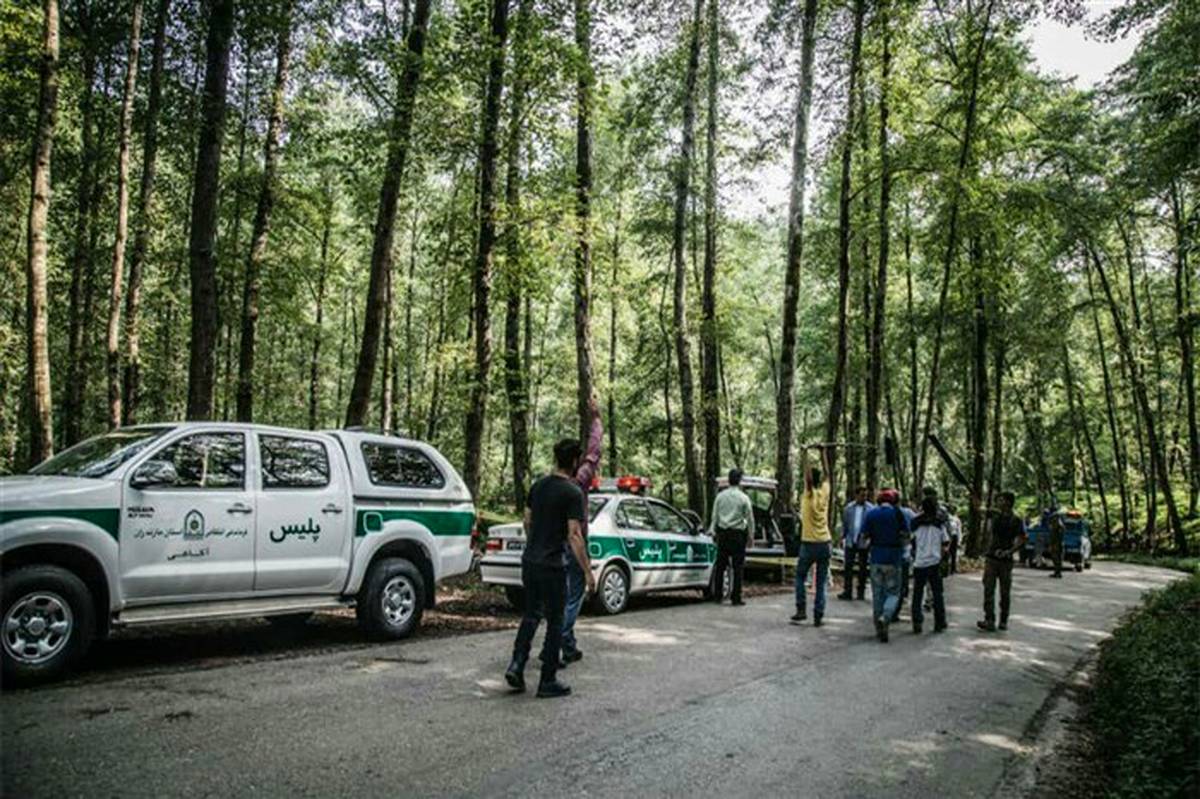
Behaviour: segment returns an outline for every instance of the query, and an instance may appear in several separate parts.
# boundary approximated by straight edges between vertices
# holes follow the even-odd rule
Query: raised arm
[[[589,490],[593,479],[598,471],[602,455],[602,447],[604,431],[599,410],[594,395],[589,401],[589,411],[591,418],[590,427],[583,460],[576,472],[575,477],[576,484],[585,492]]]

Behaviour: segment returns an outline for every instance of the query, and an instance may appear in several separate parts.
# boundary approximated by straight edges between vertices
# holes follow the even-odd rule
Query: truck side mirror
[[[130,487],[141,490],[154,487],[174,485],[178,478],[174,465],[171,461],[159,460],[150,460],[139,467],[130,480]]]

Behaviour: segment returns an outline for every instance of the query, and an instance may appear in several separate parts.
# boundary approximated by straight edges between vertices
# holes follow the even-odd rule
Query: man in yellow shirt
[[[810,463],[807,446],[802,453],[804,476],[804,489],[801,500],[801,540],[795,581],[796,611],[789,621],[797,625],[807,620],[806,605],[806,589],[808,573],[816,564],[816,582],[813,609],[813,624],[817,627],[821,626],[825,609],[826,593],[831,555],[832,537],[828,521],[830,486],[823,473],[828,473],[827,451],[821,447],[816,447],[821,457],[821,468],[814,468]]]

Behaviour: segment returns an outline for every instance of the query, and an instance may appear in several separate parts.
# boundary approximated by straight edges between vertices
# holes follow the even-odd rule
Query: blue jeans
[[[566,596],[562,630],[562,652],[571,653],[577,650],[577,644],[574,629],[583,601],[586,581],[582,570],[573,555],[569,555],[566,566]]]
[[[804,613],[806,606],[806,594],[807,576],[814,562],[817,568],[816,584],[813,609],[815,617],[822,617],[825,611],[826,593],[831,555],[831,543],[827,542],[816,543],[808,542],[801,542],[797,564],[797,569],[795,581],[796,607],[798,611]]]
[[[871,564],[870,568],[874,617],[877,622],[882,618],[889,622],[897,611],[900,603],[901,581],[901,571],[900,566],[893,564]]]

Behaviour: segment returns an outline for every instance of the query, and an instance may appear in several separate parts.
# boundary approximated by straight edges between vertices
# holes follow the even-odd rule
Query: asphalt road
[[[1012,630],[987,635],[974,630],[981,590],[977,574],[949,580],[950,631],[919,636],[897,625],[888,646],[874,642],[867,603],[831,601],[824,628],[789,626],[790,596],[756,597],[744,608],[681,604],[581,623],[585,659],[563,675],[577,693],[561,701],[509,695],[501,679],[513,635],[507,631],[260,659],[219,667],[121,675],[9,693],[0,698],[0,787],[4,796],[584,796],[622,794],[653,796],[989,796],[1031,748],[1046,701],[1147,588],[1163,585],[1178,575],[1154,569],[1099,562],[1093,570],[1050,581],[1045,573],[1017,569]]]

